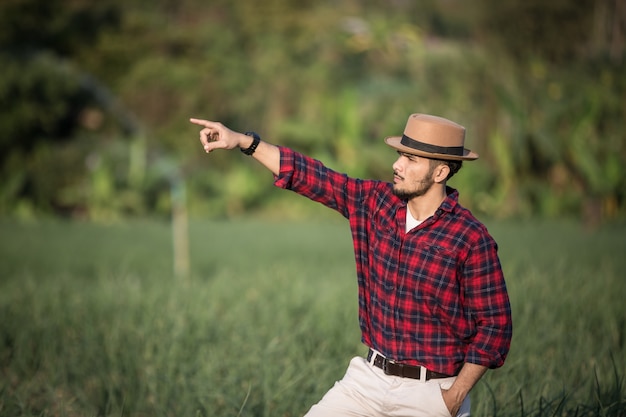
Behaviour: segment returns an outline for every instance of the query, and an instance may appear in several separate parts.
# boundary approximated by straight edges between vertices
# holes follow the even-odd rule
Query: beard
[[[403,200],[408,200],[425,195],[431,188],[434,184],[434,180],[432,180],[430,174],[427,178],[419,181],[416,188],[410,190],[404,189],[399,189],[394,183],[393,190],[393,194],[399,198]]]

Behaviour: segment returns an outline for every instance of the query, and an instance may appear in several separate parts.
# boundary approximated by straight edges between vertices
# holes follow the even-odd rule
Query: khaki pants
[[[305,417],[340,417],[344,416],[357,417],[451,417],[443,399],[441,390],[449,388],[454,381],[455,377],[424,381],[387,375],[379,368],[374,366],[361,357],[355,357],[351,361],[344,377],[334,385],[320,401],[309,410]],[[457,417],[465,417],[470,415],[470,399],[468,395],[463,403]]]

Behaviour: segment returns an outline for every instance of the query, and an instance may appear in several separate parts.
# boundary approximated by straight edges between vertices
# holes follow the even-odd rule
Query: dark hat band
[[[418,141],[407,136],[403,135],[400,143],[403,145],[413,149],[429,153],[442,154],[446,155],[463,156],[464,154],[464,146],[452,147],[446,147],[429,144]]]

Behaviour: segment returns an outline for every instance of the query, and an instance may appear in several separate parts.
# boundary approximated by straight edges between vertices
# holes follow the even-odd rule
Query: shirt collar
[[[458,204],[458,198],[459,194],[457,190],[451,187],[447,186],[446,189],[447,196],[442,203],[436,213],[437,214],[441,213],[441,211],[448,212],[453,212]]]
[[[430,218],[423,221],[417,228],[421,226],[426,226],[437,220],[445,213],[450,213],[454,211],[458,204],[458,198],[459,194],[457,190],[447,185],[446,190],[447,195],[439,207]],[[406,229],[406,213],[404,210],[408,211],[407,202],[403,200],[403,204],[397,212],[398,218],[397,217],[398,225],[401,229]]]

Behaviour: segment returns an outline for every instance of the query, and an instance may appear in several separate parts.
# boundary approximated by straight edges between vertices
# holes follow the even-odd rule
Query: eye
[[[411,154],[399,151],[397,151],[398,155],[407,158],[409,161],[414,162],[417,160],[416,156]]]

